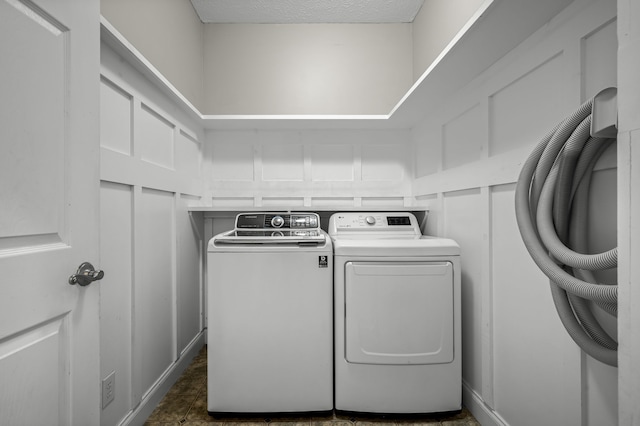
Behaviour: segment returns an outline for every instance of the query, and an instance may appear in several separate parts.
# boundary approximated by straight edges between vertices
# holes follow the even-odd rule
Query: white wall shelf
[[[420,212],[424,213],[427,209],[423,207],[395,207],[363,206],[359,207],[349,206],[342,207],[336,206],[304,206],[292,208],[291,206],[269,206],[257,207],[253,206],[245,207],[232,207],[193,206],[188,208],[189,212],[201,212],[208,216],[213,216],[217,215],[224,216],[232,214],[234,215],[243,212],[302,212],[306,211],[319,212],[365,212],[369,211],[374,212],[400,212],[405,211],[416,212]]]

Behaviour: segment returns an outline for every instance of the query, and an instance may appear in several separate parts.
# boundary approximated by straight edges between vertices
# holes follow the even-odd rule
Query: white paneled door
[[[99,2],[95,0],[0,0],[0,425],[94,425],[100,422],[99,332],[98,312],[99,282],[84,286],[68,284],[68,280],[82,262],[88,261],[98,268],[99,139]]]

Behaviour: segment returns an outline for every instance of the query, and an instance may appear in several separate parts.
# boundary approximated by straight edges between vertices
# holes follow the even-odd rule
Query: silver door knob
[[[70,276],[68,280],[69,284],[73,285],[77,284],[81,286],[85,286],[89,285],[89,284],[94,281],[100,280],[104,277],[104,273],[101,269],[96,271],[92,264],[88,262],[83,262],[78,268],[75,274]]]

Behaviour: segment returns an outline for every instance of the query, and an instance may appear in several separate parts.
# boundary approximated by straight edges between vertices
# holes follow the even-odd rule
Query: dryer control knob
[[[284,223],[284,219],[280,216],[274,216],[271,221],[271,225],[276,228],[278,228],[282,227]]]
[[[377,222],[376,221],[375,217],[371,216],[367,216],[365,219],[366,223],[369,225],[373,225]]]

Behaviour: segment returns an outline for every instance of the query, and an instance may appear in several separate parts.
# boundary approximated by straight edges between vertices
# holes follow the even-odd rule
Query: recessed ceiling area
[[[408,23],[413,21],[423,4],[425,0],[190,0],[202,23],[258,23],[281,24],[317,23]]]

